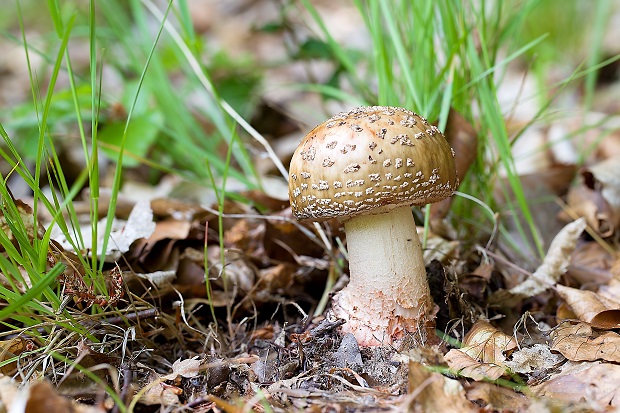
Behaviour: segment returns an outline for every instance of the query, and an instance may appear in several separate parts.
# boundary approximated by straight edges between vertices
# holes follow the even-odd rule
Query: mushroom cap
[[[289,196],[293,213],[298,220],[321,220],[336,217],[351,217],[364,214],[383,213],[400,206],[411,205],[422,205],[439,201],[452,195],[458,184],[454,158],[454,152],[439,129],[424,118],[407,109],[395,107],[372,106],[355,108],[348,112],[342,112],[319,125],[306,135],[293,155],[289,170]]]

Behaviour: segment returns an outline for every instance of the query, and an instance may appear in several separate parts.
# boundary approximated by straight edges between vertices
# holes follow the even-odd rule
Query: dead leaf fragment
[[[429,372],[422,364],[410,361],[408,377],[409,377],[407,403],[410,411],[438,412],[455,413],[477,412],[478,410],[475,405],[467,400],[464,389],[460,383],[456,380],[448,378],[436,372]],[[412,410],[417,407],[420,410]]]
[[[603,360],[613,362],[620,363],[620,335],[613,332],[597,332],[593,330],[591,326],[585,323],[580,323],[573,325],[569,323],[563,323],[551,332],[551,349],[560,353],[571,361],[588,361]]]
[[[32,340],[27,340],[21,337],[0,341],[0,363],[1,363],[18,356],[28,349],[28,347],[34,347]],[[9,376],[15,373],[17,366],[17,360],[0,367],[0,373]]]
[[[592,411],[609,411],[609,406],[617,408],[620,404],[620,388],[618,384],[620,380],[620,365],[596,362],[584,362],[578,363],[568,362],[562,366],[561,372],[553,376],[547,381],[539,385],[531,386],[531,390],[538,396],[568,403],[587,402]]]
[[[112,224],[112,228],[105,252],[105,259],[110,262],[117,261],[123,253],[127,252],[133,242],[139,239],[150,237],[153,233],[156,226],[153,220],[153,212],[147,200],[137,202],[126,221],[114,219]],[[56,226],[52,231],[52,238],[57,242],[67,251],[79,253],[73,249],[73,245],[66,238],[60,229]],[[103,236],[106,232],[107,219],[103,219],[97,223],[97,254],[101,256],[104,242]],[[83,225],[80,229],[84,243],[83,247],[88,251],[92,251],[93,247],[92,242],[92,229],[90,225]]]
[[[570,188],[566,201],[569,209],[572,213],[570,215],[563,211],[559,213],[559,218],[566,221],[572,221],[572,216],[576,215],[585,219],[588,225],[602,237],[606,238],[613,235],[615,226],[610,208],[605,202],[601,194],[598,192],[585,186],[578,186]]]
[[[182,360],[177,360],[173,363],[172,368],[173,372],[169,374],[162,377],[163,380],[175,380],[179,376],[186,378],[196,377],[199,373],[201,369],[200,367],[201,363],[197,356],[193,358]]]
[[[463,376],[472,378],[475,380],[483,380],[487,379],[494,380],[499,378],[506,373],[506,367],[504,363],[506,359],[506,354],[510,353],[517,347],[517,343],[515,339],[498,330],[486,320],[479,320],[472,327],[463,340],[463,347],[460,349],[451,349],[444,357],[450,368]]]
[[[174,386],[168,385],[162,382],[158,382],[149,384],[149,388],[142,395],[140,399],[140,403],[148,406],[153,405],[171,406],[179,404],[178,388]]]
[[[595,328],[606,329],[611,329],[620,327],[620,303],[605,297],[592,291],[582,290],[559,285],[556,288],[558,295],[565,300],[579,320],[589,323]]]
[[[480,362],[464,352],[458,349],[451,349],[444,357],[444,358],[451,370],[462,376],[471,378],[478,381],[487,380],[495,380],[501,377],[506,373],[506,369],[504,367],[494,364]]]
[[[28,391],[28,399],[23,413],[59,413],[76,412],[70,400],[60,395],[52,385],[52,384],[46,381],[38,381],[29,386]]]
[[[517,348],[517,343],[514,337],[507,335],[496,328],[485,320],[478,320],[472,327],[465,337],[463,343],[463,347],[459,350],[479,361],[487,363],[503,363],[506,359],[506,354]]]
[[[492,383],[482,382],[471,382],[466,387],[466,394],[468,399],[472,401],[482,401],[487,405],[498,411],[524,411],[530,404],[530,400],[524,395],[509,388],[500,386]]]
[[[581,218],[571,223],[567,224],[554,238],[542,263],[530,277],[522,283],[511,289],[510,293],[527,297],[531,297],[543,292],[555,284],[562,274],[563,274],[570,263],[570,257],[575,247],[579,237],[586,227],[586,223],[585,219]]]
[[[613,275],[611,270],[616,258],[607,249],[597,242],[587,242],[585,243],[580,243],[572,255],[571,259],[571,263],[567,270],[567,275],[581,286],[597,286],[608,283]]]

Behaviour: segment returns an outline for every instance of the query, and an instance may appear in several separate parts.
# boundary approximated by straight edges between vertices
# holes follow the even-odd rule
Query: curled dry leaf
[[[457,371],[461,375],[478,380],[489,379],[494,380],[505,374],[506,368],[504,363],[506,359],[506,354],[512,352],[517,346],[516,340],[493,327],[488,321],[482,320],[478,320],[464,338],[463,347],[460,349],[451,349],[444,357],[450,368]]]
[[[8,360],[18,356],[27,350],[32,350],[36,347],[32,340],[27,340],[21,337],[16,338],[10,339],[4,341],[0,341],[0,363],[6,362]],[[15,373],[18,365],[16,360],[0,367],[0,372],[4,375],[9,376]]]
[[[593,330],[591,326],[586,323],[571,324],[569,323],[562,323],[551,332],[551,350],[559,352],[570,361],[590,361],[601,360],[620,363],[620,335],[613,332],[597,332]]]
[[[588,225],[602,237],[606,238],[610,236],[614,233],[615,225],[609,205],[605,203],[604,199],[600,193],[585,186],[578,186],[570,188],[566,200],[569,210],[573,213],[570,215],[564,212],[559,213],[560,220],[571,221],[574,215],[585,218]]]
[[[578,215],[586,218],[588,224],[600,235],[605,238],[613,235],[620,222],[620,156],[614,156],[582,170],[583,185],[572,188],[568,194],[567,203],[571,210]]]
[[[517,347],[517,343],[514,337],[505,334],[497,329],[486,320],[478,320],[466,335],[464,339],[463,346],[460,350],[476,360],[487,363],[503,363],[506,359],[506,354],[510,353]]]
[[[253,287],[256,275],[254,266],[251,265],[242,251],[234,250],[225,250],[223,254],[224,263],[222,259],[219,246],[209,246],[207,253],[210,267],[208,276],[218,284],[228,283],[228,288],[237,288],[242,292],[249,292]]]
[[[296,268],[293,265],[285,263],[281,263],[274,266],[259,270],[259,281],[260,285],[258,289],[262,289],[273,292],[289,287],[293,281]]]
[[[451,349],[444,357],[450,369],[462,376],[471,378],[478,381],[485,380],[495,380],[503,376],[506,372],[505,368],[496,364],[488,363],[481,363],[459,349]]]
[[[131,273],[127,276],[135,275],[138,279],[139,278],[146,280],[153,285],[162,292],[161,289],[166,291],[170,287],[172,283],[176,278],[176,271],[172,270],[168,271],[155,271],[151,273],[142,274],[136,273]]]
[[[605,297],[592,291],[580,290],[574,288],[558,285],[556,290],[559,296],[565,300],[579,320],[590,323],[593,327],[603,329],[611,329],[620,327],[620,303]]]
[[[265,249],[263,244],[266,227],[266,222],[251,222],[246,219],[240,219],[229,229],[224,233],[224,243],[227,248],[243,250],[247,255],[260,257],[265,254]]]
[[[147,241],[149,243],[154,243],[165,239],[180,240],[184,240],[188,238],[192,226],[191,222],[171,219],[159,221],[156,224],[154,232],[150,236]]]
[[[575,248],[577,241],[579,237],[586,227],[586,223],[585,219],[581,218],[568,224],[556,235],[551,244],[543,262],[529,278],[519,285],[510,290],[510,294],[531,297],[543,292],[555,284],[560,277],[566,270],[570,262],[570,256]]]

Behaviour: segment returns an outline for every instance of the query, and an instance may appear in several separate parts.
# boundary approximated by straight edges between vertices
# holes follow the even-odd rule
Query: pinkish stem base
[[[418,238],[412,213],[409,207],[399,207],[382,214],[360,216],[349,219],[344,223],[347,236],[347,246],[349,257],[350,281],[347,287],[335,296],[332,310],[335,316],[347,320],[342,331],[353,333],[361,346],[387,345],[403,337],[408,333],[422,333],[429,319],[433,306],[430,296],[421,248]]]

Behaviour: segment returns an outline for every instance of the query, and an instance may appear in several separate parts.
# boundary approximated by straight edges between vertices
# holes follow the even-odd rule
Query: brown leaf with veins
[[[462,349],[451,349],[444,357],[450,368],[462,375],[477,380],[489,379],[494,380],[505,374],[507,369],[504,363],[506,359],[506,353],[510,353],[517,347],[517,343],[515,339],[498,330],[486,320],[479,320],[472,327],[465,337]]]
[[[542,384],[530,387],[533,392],[540,397],[551,399],[557,402],[576,403],[585,401],[588,406],[587,411],[618,411],[609,407],[617,409],[620,405],[620,388],[618,384],[620,380],[620,365],[596,362],[586,362],[578,363],[568,362],[562,366],[561,371]]]
[[[502,364],[506,359],[506,353],[510,353],[517,347],[517,343],[514,337],[507,335],[496,328],[489,322],[485,320],[478,320],[466,335],[464,339],[463,346],[460,350],[476,360],[487,363],[495,363]]]
[[[459,349],[451,349],[444,357],[450,369],[462,376],[471,378],[478,381],[487,380],[495,380],[506,374],[506,368],[496,364],[480,362]]]
[[[571,324],[569,323],[563,323],[551,332],[551,349],[560,353],[565,357],[573,361],[589,361],[602,360],[620,363],[620,335],[613,332],[597,332],[593,330],[591,326],[586,323]]]
[[[579,320],[590,323],[593,327],[603,329],[612,329],[620,327],[620,303],[605,297],[592,291],[577,289],[560,285],[556,285],[556,290],[559,296],[566,301]]]
[[[409,390],[407,396],[404,397],[406,406],[399,407],[406,407],[406,411],[443,412],[475,412],[479,411],[477,407],[466,398],[464,389],[460,383],[456,380],[448,378],[436,372],[430,372],[420,363],[409,361],[408,381]]]

